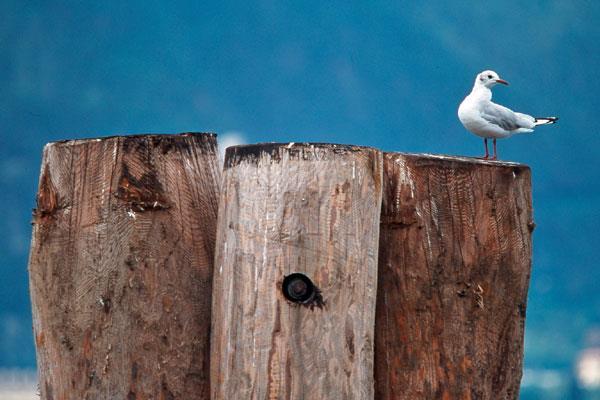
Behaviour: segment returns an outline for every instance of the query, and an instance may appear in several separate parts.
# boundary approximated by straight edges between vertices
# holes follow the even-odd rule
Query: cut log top
[[[439,161],[457,163],[457,165],[463,164],[468,165],[470,164],[474,166],[479,165],[483,165],[495,167],[505,167],[530,168],[525,164],[508,161],[477,158],[464,156],[446,155],[439,154],[419,153],[389,152],[385,152],[386,155],[390,157],[399,156],[410,159],[416,160],[420,160],[424,162],[434,162]]]
[[[205,143],[207,150],[212,150],[217,142],[215,133],[207,132],[184,132],[177,134],[156,134],[152,133],[146,134],[124,135],[115,135],[99,137],[78,139],[70,139],[54,141],[46,144],[45,149],[49,147],[77,146],[82,145],[90,145],[91,143],[98,142],[124,141],[125,144],[130,143],[139,143],[143,141],[150,142],[155,146],[162,145],[173,145],[185,142],[184,138],[189,138],[195,141],[197,147],[201,143]]]
[[[231,146],[226,149],[224,169],[237,165],[242,161],[252,162],[256,163],[261,158],[268,156],[271,161],[280,161],[284,153],[288,155],[290,160],[296,159],[323,161],[331,155],[338,155],[357,152],[381,152],[371,147],[342,144],[324,143],[303,143],[289,142],[281,143],[271,142],[246,145]]]
[[[343,144],[326,143],[284,142],[269,142],[263,143],[233,146],[226,148],[224,168],[227,169],[237,165],[242,161],[246,162],[257,163],[259,159],[268,157],[271,162],[279,162],[286,153],[291,161],[295,159],[322,161],[331,156],[363,151],[376,152],[386,155],[386,159],[411,160],[415,166],[430,166],[435,165],[449,167],[464,168],[482,166],[511,168],[516,175],[523,170],[530,170],[528,165],[511,161],[493,160],[461,156],[421,153],[385,152],[372,147]]]

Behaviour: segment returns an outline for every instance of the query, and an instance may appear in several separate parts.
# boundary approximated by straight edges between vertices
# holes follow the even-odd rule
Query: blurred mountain
[[[389,150],[472,155],[482,154],[482,141],[464,131],[456,116],[457,105],[470,90],[475,73],[491,67],[512,84],[495,90],[495,100],[533,115],[560,115],[559,124],[499,143],[500,157],[529,164],[533,169],[534,203],[537,226],[526,335],[526,364],[533,368],[570,369],[582,344],[584,330],[600,324],[599,273],[595,266],[596,248],[600,243],[600,170],[598,163],[600,136],[597,126],[600,82],[600,3],[595,1],[467,2],[337,2],[260,0],[253,2],[169,2],[132,0],[128,2],[28,1],[3,0],[0,4],[0,197],[0,228],[6,243],[0,249],[0,366],[34,366],[26,269],[31,217],[43,144],[51,140],[125,133],[238,130],[250,141],[323,141],[369,145]]]

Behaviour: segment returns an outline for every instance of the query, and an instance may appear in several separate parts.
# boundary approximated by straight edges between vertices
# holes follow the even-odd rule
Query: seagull
[[[493,103],[491,88],[498,84],[508,85],[508,82],[500,78],[496,72],[489,70],[477,74],[471,93],[463,100],[458,109],[458,117],[465,128],[476,135],[484,138],[485,152],[483,159],[489,159],[488,144],[488,139],[493,138],[493,160],[497,160],[496,139],[509,137],[517,133],[533,132],[533,128],[539,125],[554,124],[559,117],[534,117],[526,114],[515,112],[503,106]]]

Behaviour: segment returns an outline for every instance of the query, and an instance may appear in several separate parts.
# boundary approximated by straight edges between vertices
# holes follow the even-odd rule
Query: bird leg
[[[493,155],[492,160],[496,160],[497,158],[497,153],[496,142],[496,138],[493,138]]]
[[[484,155],[483,159],[487,159],[489,158],[488,145],[488,139],[486,138],[484,138],[485,152],[485,157]]]

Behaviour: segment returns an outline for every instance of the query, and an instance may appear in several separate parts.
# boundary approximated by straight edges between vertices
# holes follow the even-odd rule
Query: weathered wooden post
[[[524,324],[531,258],[531,233],[533,229],[529,167],[523,165],[431,156],[390,153],[384,157],[384,189],[379,247],[379,265],[375,352],[375,399],[491,399],[517,399],[522,369]]]
[[[382,154],[375,149],[342,145],[285,143],[233,147],[227,150],[219,212],[214,284],[211,351],[211,399],[368,399],[373,397],[373,343],[382,169]]]
[[[51,143],[45,147],[42,165],[29,266],[31,292],[41,394],[42,399],[209,399],[209,330],[212,272],[217,210],[218,187],[220,178],[215,134],[184,134],[179,135],[150,135],[80,140]]]

